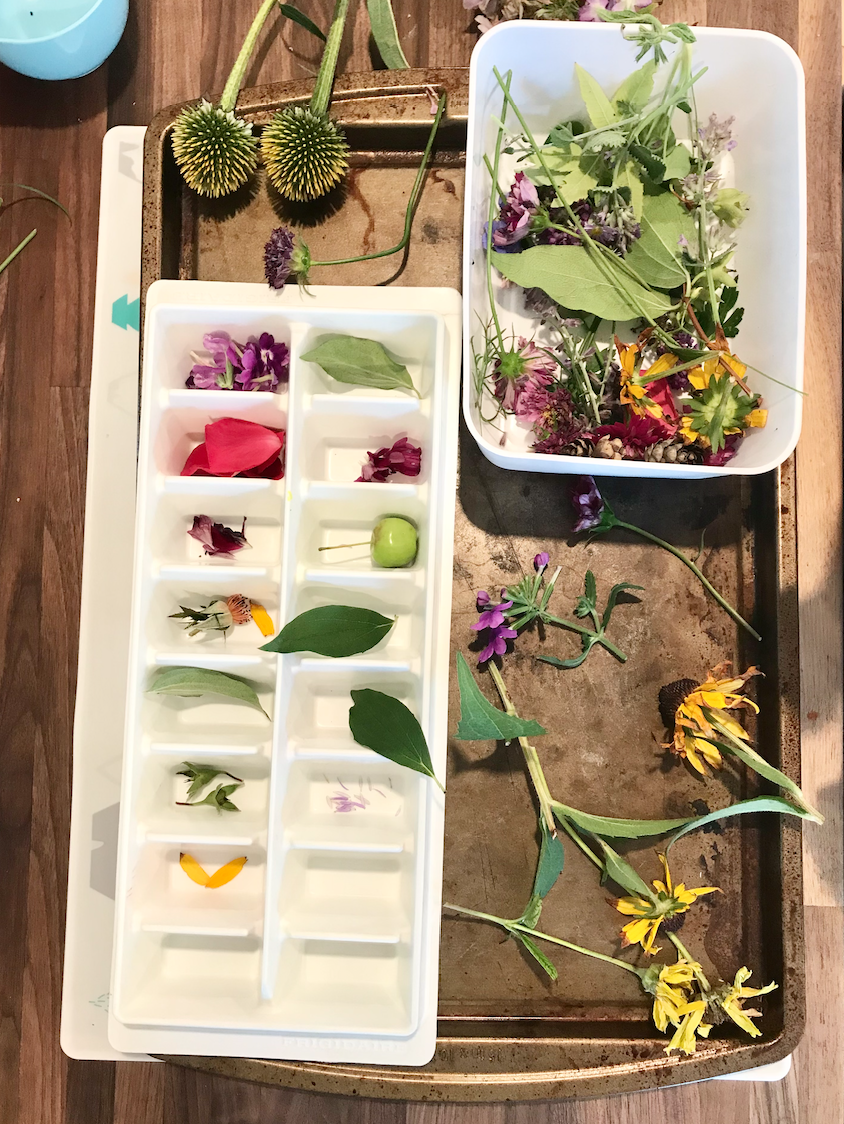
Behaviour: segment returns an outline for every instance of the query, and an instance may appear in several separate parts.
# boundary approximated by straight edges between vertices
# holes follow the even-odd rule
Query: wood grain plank
[[[121,1062],[114,1065],[114,1102],[113,1117],[108,1124],[161,1124],[164,1117],[164,1104],[167,1068],[163,1063]]]

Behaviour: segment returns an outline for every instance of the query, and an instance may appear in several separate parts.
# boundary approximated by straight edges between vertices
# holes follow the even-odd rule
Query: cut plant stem
[[[699,982],[703,991],[707,994],[711,989],[709,982],[698,962],[690,953],[676,933],[669,932],[668,935],[670,940],[683,958],[692,965],[698,965],[693,970],[695,975]]]
[[[365,540],[367,541],[348,544],[335,544],[319,547],[317,550],[322,551],[334,549],[353,548],[363,546],[371,546],[371,540]]]
[[[556,837],[557,830],[551,803],[551,796],[539,760],[538,754],[525,737],[519,737],[518,741],[520,746],[539,801],[542,817],[552,838]],[[490,661],[487,665],[500,696],[506,713],[512,717],[518,717],[518,713],[509,695],[502,677],[494,662]]]
[[[278,0],[264,0],[255,17],[244,41],[227,81],[218,107],[225,112],[233,110],[244,78],[245,72],[259,35],[264,23],[276,4]]]
[[[22,251],[37,234],[37,228],[31,231],[12,251],[0,265],[0,273],[2,273],[8,266]]]

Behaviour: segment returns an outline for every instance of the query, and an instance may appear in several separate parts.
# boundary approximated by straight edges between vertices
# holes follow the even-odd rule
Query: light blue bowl
[[[109,57],[119,41],[127,21],[129,0],[0,0],[0,61],[17,72],[40,79],[57,80],[76,78],[95,70]]]

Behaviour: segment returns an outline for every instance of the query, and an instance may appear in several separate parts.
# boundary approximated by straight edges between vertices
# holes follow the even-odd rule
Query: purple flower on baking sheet
[[[469,627],[474,631],[485,633],[486,646],[481,652],[478,658],[479,664],[486,662],[495,655],[504,655],[507,649],[507,640],[517,637],[517,632],[507,625],[505,612],[513,606],[512,600],[503,600],[497,604],[492,604],[488,594],[485,602],[481,600],[481,594],[478,594],[478,606],[483,608],[477,622]],[[502,589],[502,599],[506,593]]]
[[[270,288],[277,290],[283,289],[292,272],[292,260],[295,243],[295,237],[292,230],[282,226],[273,230],[265,246],[264,253],[265,275]]]
[[[245,529],[246,517],[243,518],[242,528],[239,532],[220,523],[215,523],[206,515],[196,515],[193,520],[193,524],[187,533],[203,545],[206,555],[213,556],[228,556],[245,547],[250,547],[245,535]]]
[[[582,476],[577,478],[572,491],[572,502],[578,517],[573,529],[576,533],[597,528],[601,522],[604,511],[604,502],[593,477],[589,476]]]
[[[541,552],[536,554],[533,561],[534,567],[537,572],[541,573],[548,567],[550,559],[548,552]]]

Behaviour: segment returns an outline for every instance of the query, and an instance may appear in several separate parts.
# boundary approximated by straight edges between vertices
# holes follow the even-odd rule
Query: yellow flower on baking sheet
[[[743,1000],[766,994],[777,988],[777,984],[773,982],[762,988],[751,988],[743,986],[753,973],[746,967],[741,967],[736,973],[733,984],[725,984],[714,992],[714,1001],[727,1017],[752,1037],[759,1037],[762,1032],[750,1019],[761,1017],[762,1012],[754,1009],[742,1009]]]
[[[661,689],[659,699],[663,719],[669,728],[673,725],[673,740],[664,746],[679,756],[685,758],[694,769],[703,775],[707,775],[707,767],[720,768],[723,761],[717,743],[720,735],[726,734],[749,746],[750,736],[744,728],[728,711],[743,708],[759,713],[757,704],[740,692],[746,682],[760,672],[752,666],[744,674],[734,677],[726,677],[730,665],[722,664],[715,668],[702,684],[690,679],[674,681]]]
[[[653,1020],[658,1030],[664,1033],[669,1025],[679,1027],[683,1015],[683,1011],[693,992],[696,972],[701,970],[699,964],[680,957],[674,964],[650,966],[641,976],[642,985],[646,992],[653,997]]]
[[[699,897],[721,890],[716,887],[704,887],[688,890],[683,882],[674,886],[665,854],[659,854],[664,873],[664,880],[655,879],[652,884],[656,892],[648,898],[633,895],[611,900],[611,904],[623,915],[633,917],[633,920],[624,925],[621,932],[623,945],[640,944],[646,954],[652,955],[659,950],[653,947],[660,925],[678,915],[686,912]]]
[[[694,1054],[697,1046],[697,1036],[708,1037],[713,1025],[703,1022],[703,1017],[706,1012],[707,1003],[702,999],[697,999],[685,1004],[681,1010],[682,1019],[671,1040],[663,1050],[667,1054],[676,1049],[688,1055]]]

